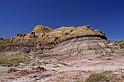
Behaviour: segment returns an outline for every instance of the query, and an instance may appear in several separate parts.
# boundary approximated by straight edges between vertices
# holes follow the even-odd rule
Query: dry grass
[[[90,76],[86,81],[87,82],[119,82],[120,79],[113,73],[110,71],[104,71],[106,72],[99,73],[95,73],[91,75]]]
[[[8,41],[4,40],[0,40],[0,46],[3,45],[5,45],[9,43]]]
[[[14,55],[12,56],[6,56],[0,57],[0,65],[9,66],[18,65],[20,63],[25,63],[30,59],[28,57],[21,55]]]
[[[118,43],[121,48],[124,48],[124,41],[121,41]]]

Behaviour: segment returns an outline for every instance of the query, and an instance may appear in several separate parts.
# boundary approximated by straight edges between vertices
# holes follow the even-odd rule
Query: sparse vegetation
[[[12,56],[5,56],[0,58],[0,65],[9,66],[18,65],[20,63],[25,63],[30,59],[28,57],[21,55],[14,55]]]
[[[122,41],[121,41],[118,43],[120,47],[120,48],[124,48],[124,40]]]
[[[5,40],[0,40],[0,45],[5,45],[9,42]]]
[[[119,77],[118,79],[117,74],[116,76],[113,72],[109,71],[106,71],[101,73],[97,73],[90,75],[90,77],[85,81],[88,82],[119,82]]]

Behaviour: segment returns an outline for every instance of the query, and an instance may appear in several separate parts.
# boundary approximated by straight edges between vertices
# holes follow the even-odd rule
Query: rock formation
[[[77,27],[61,27],[57,29],[53,29],[49,27],[41,25],[37,25],[29,34],[18,34],[11,39],[9,47],[12,46],[10,47],[16,46],[14,45],[18,46],[19,49],[24,50],[20,48],[26,47],[27,51],[30,50],[34,49],[37,50],[41,50],[43,52],[47,50],[48,53],[55,54],[61,53],[78,54],[97,54],[97,52],[102,53],[107,53],[108,48],[107,50],[106,46],[107,48],[107,38],[104,33],[98,30],[93,29],[88,25],[81,26]],[[31,48],[28,46],[33,46],[32,49],[28,49]],[[12,49],[14,48],[10,48]]]
[[[113,47],[113,43],[112,45],[108,44],[108,41],[106,35],[102,31],[96,30],[87,25],[76,27],[61,27],[57,29],[53,29],[49,27],[41,25],[37,25],[30,33],[26,34],[18,34],[10,39],[10,41],[8,40],[2,40],[0,46],[0,82],[78,82],[78,81],[82,82],[86,82],[88,81],[84,81],[91,75],[92,77],[92,73],[99,72],[107,73],[107,74],[111,74],[110,78],[108,77],[107,81],[109,82],[113,82],[113,80],[113,78],[116,78],[114,74],[114,73],[108,71],[114,71],[116,75],[124,77],[123,68],[124,70],[124,58],[123,54],[124,54],[123,50],[119,50],[118,48]],[[100,77],[99,75],[94,79],[98,78],[97,82],[98,81],[102,82],[99,78],[99,77],[104,79],[105,81],[103,82],[106,82],[106,77],[102,75]],[[121,44],[123,48],[123,42],[119,43]],[[115,82],[121,82],[117,80],[118,81],[114,81]],[[103,70],[106,71],[106,72],[103,72]],[[92,82],[92,78],[91,77],[91,82]],[[13,67],[15,68],[10,68]]]
[[[24,42],[27,40],[32,40],[32,42],[33,42],[35,38],[35,43],[48,44],[55,44],[60,43],[69,39],[75,38],[78,37],[90,37],[88,38],[93,37],[91,38],[95,37],[99,37],[99,38],[107,40],[107,38],[104,33],[103,33],[100,31],[93,29],[86,25],[85,26],[73,27],[61,27],[57,29],[54,30],[49,27],[41,25],[37,25],[33,30],[31,33],[27,34],[18,34],[14,37],[13,38],[14,42],[16,39],[16,43],[17,41],[21,41],[22,44],[24,40]]]
[[[50,32],[54,29],[49,28],[51,27],[41,25],[37,25],[33,30],[32,32],[39,33],[45,33]]]

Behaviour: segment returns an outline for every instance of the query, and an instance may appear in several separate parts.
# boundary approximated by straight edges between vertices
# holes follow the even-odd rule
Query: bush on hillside
[[[0,45],[5,45],[9,42],[5,40],[0,40]]]
[[[118,75],[116,75],[110,71],[104,71],[106,72],[92,74],[90,76],[86,81],[87,82],[118,82],[119,80],[120,79],[116,76]]]
[[[7,66],[13,66],[14,64],[14,66],[19,64],[20,63],[25,63],[30,59],[28,57],[21,55],[15,55],[11,56],[8,56],[0,57],[0,65]]]
[[[120,48],[124,48],[124,41],[121,41],[117,44],[119,44]]]

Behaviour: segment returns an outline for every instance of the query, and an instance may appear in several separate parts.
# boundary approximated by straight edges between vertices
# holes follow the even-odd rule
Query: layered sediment
[[[27,34],[17,34],[16,36],[12,37],[11,41],[15,43],[23,43],[21,44],[32,43],[30,42],[38,44],[40,43],[43,44],[56,44],[60,43],[69,39],[72,39],[78,37],[90,37],[88,38],[93,37],[91,38],[92,40],[94,36],[95,39],[95,37],[99,37],[99,38],[107,40],[107,37],[104,35],[106,34],[98,30],[93,29],[89,26],[88,25],[76,27],[61,27],[57,29],[53,29],[49,27],[41,25],[37,25],[32,31],[31,33]]]
[[[112,48],[113,45],[107,44],[109,43],[106,36],[103,32],[94,29],[87,25],[76,27],[61,27],[57,29],[53,29],[47,26],[39,25],[37,25],[30,33],[26,34],[18,34],[13,37],[9,40],[5,41],[1,39],[0,48],[0,73],[1,73],[0,77],[0,81],[5,82],[35,82],[33,81],[40,82],[66,82],[75,81],[73,82],[81,81],[85,82],[85,81],[91,74],[95,72],[112,71],[114,72],[116,70],[116,75],[118,74],[117,73],[123,75],[124,73],[123,74],[120,70],[124,67],[124,59],[123,54],[124,54],[123,50],[116,49],[116,53]]]

